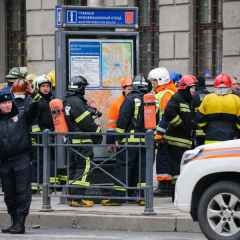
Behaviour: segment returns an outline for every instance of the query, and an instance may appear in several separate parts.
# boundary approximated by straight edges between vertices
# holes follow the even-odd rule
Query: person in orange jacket
[[[119,118],[120,109],[125,99],[129,92],[131,92],[132,88],[132,79],[129,77],[123,77],[120,81],[122,92],[117,98],[113,100],[107,113],[107,133],[110,133],[106,135],[106,143],[108,144],[107,148],[109,152],[115,152],[117,148],[116,143],[115,145],[116,140],[116,136],[114,135],[118,118]],[[121,204],[115,202],[108,199],[103,199],[100,203],[104,206],[112,206],[119,205]],[[112,194],[112,191],[108,192],[104,193],[106,194]]]
[[[108,112],[107,113],[107,133],[110,133],[110,134],[108,134],[106,140],[107,144],[112,144],[109,146],[111,146],[109,150],[113,150],[115,145],[115,139],[113,134],[111,134],[112,133],[114,133],[116,128],[116,124],[119,116],[120,108],[125,99],[125,98],[127,95],[132,89],[132,79],[129,77],[123,77],[120,82],[122,91],[122,94],[115,99],[111,104]]]
[[[167,105],[172,96],[176,93],[177,89],[174,83],[170,78],[169,71],[164,67],[159,67],[151,70],[148,75],[148,79],[152,84],[153,89],[155,93],[156,102],[157,108],[157,122],[161,121],[163,115]],[[169,187],[171,187],[172,177],[169,171],[168,160],[168,155],[167,148],[165,143],[161,143],[158,141],[156,160],[156,170],[158,186],[154,193],[155,195],[160,196],[170,195]]]

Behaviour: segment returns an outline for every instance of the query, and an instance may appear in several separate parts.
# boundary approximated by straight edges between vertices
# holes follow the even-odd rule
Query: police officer
[[[88,84],[88,82],[86,78],[80,75],[72,78],[70,87],[71,91],[66,97],[64,104],[65,108],[65,112],[70,132],[89,132],[100,133],[101,129],[95,122],[95,118],[101,116],[101,113],[94,108],[90,107],[84,97],[85,93],[85,89]],[[81,189],[79,190],[73,188],[71,191],[72,194],[85,194],[86,187],[90,186],[91,180],[89,173],[91,168],[91,161],[93,161],[93,146],[84,146],[84,144],[97,144],[101,143],[102,139],[102,135],[75,135],[71,137],[71,144],[79,144],[79,146],[74,148],[79,154],[75,152],[71,152],[69,171],[70,176],[70,183],[81,187]],[[93,206],[94,202],[90,200],[85,200],[83,199],[79,201],[72,199],[69,204],[72,206],[80,207],[81,206],[85,207],[89,207]]]
[[[12,225],[6,229],[2,229],[3,234],[4,233],[20,234],[25,233],[25,221],[27,214],[28,216],[31,200],[31,189],[30,185],[31,179],[30,161],[31,155],[30,124],[32,119],[30,112],[19,112],[13,100],[12,94],[4,92],[0,94],[0,172],[4,194],[4,200],[7,206],[7,209],[12,221]]]
[[[169,161],[170,173],[174,179],[179,175],[180,171],[180,164],[183,152],[187,150],[192,148],[193,142],[192,138],[193,134],[194,124],[194,117],[195,115],[193,103],[193,96],[195,93],[195,86],[197,81],[194,75],[186,75],[179,81],[178,88],[178,92],[173,95],[168,104],[166,108],[164,113],[163,118],[159,123],[157,127],[157,133],[161,136],[163,141],[167,144],[168,160]]]
[[[144,118],[143,97],[145,93],[149,92],[149,85],[146,81],[142,75],[138,75],[134,78],[133,85],[133,89],[127,96],[121,107],[116,130],[117,133],[130,133],[130,136],[123,136],[119,135],[118,139],[119,145],[120,143],[119,153],[116,160],[116,172],[115,176],[124,184],[128,185],[130,187],[137,187],[142,188],[145,184],[145,169],[146,163],[145,148],[140,147],[132,148],[123,147],[123,144],[144,144],[145,141],[144,136],[135,135],[134,133],[145,132],[144,123]],[[116,190],[120,196],[124,196],[126,193],[126,189],[121,184],[116,184]],[[138,202],[141,206],[144,202],[141,195],[142,191],[140,191],[140,201]],[[135,192],[129,191],[129,194],[133,196]],[[126,166],[128,168],[126,171]],[[126,172],[128,173],[126,176]]]

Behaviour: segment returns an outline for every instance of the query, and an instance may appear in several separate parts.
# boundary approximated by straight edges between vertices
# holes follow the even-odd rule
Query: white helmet
[[[170,82],[170,75],[168,70],[164,67],[157,67],[159,68],[155,68],[150,71],[148,75],[148,80],[157,80],[158,84],[158,85],[162,85],[166,84]]]
[[[34,84],[35,83],[37,88],[39,89],[40,85],[44,83],[48,83],[50,86],[51,88],[51,82],[48,77],[44,74],[44,75],[37,76],[34,80]]]

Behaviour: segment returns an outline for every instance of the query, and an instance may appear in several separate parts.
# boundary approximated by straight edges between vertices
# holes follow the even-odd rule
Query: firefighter
[[[138,203],[141,205],[143,204],[141,187],[145,186],[145,180],[146,152],[144,147],[127,148],[127,144],[144,144],[145,141],[144,136],[137,136],[133,133],[145,132],[144,124],[144,120],[143,95],[150,91],[149,85],[146,81],[143,76],[138,75],[134,78],[133,85],[133,89],[126,97],[121,107],[117,124],[116,133],[130,133],[130,136],[118,136],[119,150],[116,161],[116,171],[115,176],[123,185],[122,185],[118,183],[115,185],[116,191],[118,195],[123,197],[127,193],[124,184],[130,187],[139,187],[139,199]],[[129,196],[134,196],[135,192],[129,191]],[[126,176],[126,172],[128,173]]]
[[[178,88],[178,92],[173,95],[168,104],[166,108],[164,113],[163,118],[158,124],[157,129],[158,141],[162,141],[166,143],[167,149],[170,174],[173,176],[173,187],[174,185],[174,181],[179,174],[180,170],[180,165],[182,154],[187,150],[192,148],[192,136],[194,127],[194,108],[192,105],[193,97],[191,96],[195,94],[196,77],[192,75],[186,75],[179,81]]]
[[[89,132],[100,133],[101,129],[95,122],[95,118],[101,116],[101,113],[88,105],[86,100],[84,97],[85,93],[85,89],[88,84],[87,79],[80,75],[72,78],[71,81],[71,86],[72,92],[67,95],[64,103],[65,109],[65,113],[69,128],[70,132]],[[84,144],[100,144],[102,140],[102,135],[76,135],[71,137],[71,144],[79,144],[79,146],[74,148],[79,154],[75,152],[71,152],[69,171],[70,184],[80,186],[80,189],[72,189],[71,192],[73,194],[77,194],[84,195],[87,187],[91,184],[90,172],[91,168],[91,161],[93,161],[93,146],[84,146]],[[69,203],[70,206],[79,207],[81,206],[86,207],[90,207],[94,205],[94,201],[81,199],[83,200],[78,201],[72,198]]]
[[[239,119],[240,113],[240,101],[238,96],[232,93],[232,80],[230,76],[225,73],[221,73],[215,78],[214,85],[214,93],[209,94],[205,96],[199,108],[198,113],[197,119],[199,128],[200,126],[205,134],[205,144],[212,143],[220,141],[230,140],[238,137],[239,133],[240,125]]]
[[[45,130],[48,129],[53,132],[54,130],[53,122],[49,106],[49,103],[54,97],[52,93],[50,80],[48,79],[46,75],[41,75],[35,78],[36,86],[36,92],[34,97],[33,95],[33,102],[31,107],[38,109],[38,113],[34,122],[32,126],[32,133],[41,132]],[[41,148],[39,156],[35,155],[35,160],[34,158],[32,163],[33,171],[33,175],[32,189],[34,192],[39,190],[39,183],[42,183],[43,177],[43,165],[42,152]],[[55,169],[54,168],[54,152],[51,148],[50,155],[51,153],[50,172],[50,183],[58,183],[58,179],[54,176]],[[41,141],[39,136],[34,136],[33,141],[37,142]]]
[[[109,152],[116,152],[117,148],[116,143],[115,145],[116,137],[117,136],[114,135],[116,128],[117,121],[119,117],[120,108],[129,92],[132,90],[132,79],[129,77],[123,77],[120,82],[122,91],[122,94],[115,99],[111,104],[109,109],[107,113],[107,133],[111,133],[106,135],[106,142],[108,145],[107,147]],[[103,206],[114,206],[119,205],[119,204],[113,201],[107,200],[103,199],[105,200],[100,201]],[[113,191],[106,191],[105,194],[109,196],[109,192],[113,193],[111,192]]]
[[[128,94],[132,89],[132,79],[129,77],[125,77],[121,79],[121,84],[122,94],[115,99],[111,104],[107,114],[107,131],[108,133],[112,133],[115,132],[117,120],[118,120],[120,108],[125,99]],[[107,134],[107,144],[111,144],[115,145],[115,140],[113,135],[109,134],[108,136]]]
[[[1,92],[0,95],[0,168],[0,175],[2,179],[2,183],[4,195],[4,200],[7,206],[8,213],[11,217],[12,223],[10,227],[1,230],[3,233],[20,234],[25,233],[25,220],[29,212],[31,200],[31,169],[30,164],[31,154],[31,150],[30,127],[32,119],[30,112],[25,111],[19,112],[13,100],[13,97],[11,93]]]
[[[171,80],[168,70],[164,67],[159,67],[150,71],[148,75],[148,79],[152,84],[156,99],[157,103],[157,121],[159,122],[162,118],[165,109],[169,101],[176,91],[176,87]],[[171,187],[172,177],[169,171],[168,160],[168,155],[166,143],[158,143],[157,147],[156,164],[156,178],[158,183],[158,187],[154,190],[154,195],[159,196],[164,196],[169,195],[169,190]]]

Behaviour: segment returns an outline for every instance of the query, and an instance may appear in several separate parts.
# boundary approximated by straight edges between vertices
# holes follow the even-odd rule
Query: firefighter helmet
[[[217,75],[214,82],[214,87],[217,88],[231,88],[232,86],[232,80],[231,76],[225,73],[220,73],[222,74]]]
[[[166,84],[170,82],[170,75],[168,70],[164,67],[157,67],[159,68],[155,68],[150,71],[148,75],[148,79],[149,81],[156,80],[157,80],[158,85],[162,85]]]
[[[194,75],[188,74],[190,75],[184,75],[181,79],[178,84],[178,90],[184,90],[188,88],[196,85],[197,81],[196,77]]]
[[[46,75],[39,75],[41,76],[37,76],[34,81],[36,81],[37,88],[39,89],[42,84],[47,83],[50,85],[51,88],[51,82]]]
[[[27,88],[27,82],[23,79],[17,79],[13,84],[11,90],[13,94],[25,94],[25,92]]]
[[[71,82],[70,87],[74,89],[78,89],[83,87],[85,88],[88,84],[89,86],[89,84],[86,78],[81,75],[77,75],[79,76],[75,76],[71,78]]]
[[[149,84],[146,80],[143,75],[137,74],[139,75],[136,75],[133,81],[133,89],[138,90],[140,90],[142,92],[148,92],[149,90]]]

